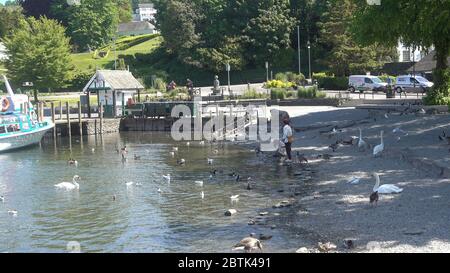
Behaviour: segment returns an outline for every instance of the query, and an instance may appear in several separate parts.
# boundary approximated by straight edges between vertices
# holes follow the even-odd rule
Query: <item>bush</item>
[[[241,97],[243,99],[257,99],[266,98],[267,96],[266,94],[262,93],[258,93],[255,88],[251,88],[251,89],[246,91]]]
[[[324,76],[326,77],[316,78],[320,87],[325,89],[334,90],[347,90],[348,88],[348,79],[349,78],[345,77],[344,77]]]
[[[156,90],[161,90],[165,91],[167,86],[167,83],[161,78],[157,77],[154,81],[153,84],[153,88],[158,89]]]
[[[286,96],[287,91],[284,89],[280,88],[276,88],[271,90],[271,99],[274,100],[278,99],[283,100],[287,97]]]
[[[317,87],[313,86],[315,87],[306,88],[302,87],[298,89],[297,96],[299,98],[324,98],[326,97],[326,93],[318,91]]]
[[[288,80],[288,79],[285,73],[277,73],[275,76],[275,80],[283,82],[287,82]]]
[[[71,86],[78,89],[84,88],[85,86],[89,81],[93,75],[93,72],[83,72],[77,71],[72,79],[70,83],[70,87]]]
[[[280,80],[271,80],[273,81],[268,81],[265,85],[266,88],[291,88],[296,84],[289,82],[284,82]]]

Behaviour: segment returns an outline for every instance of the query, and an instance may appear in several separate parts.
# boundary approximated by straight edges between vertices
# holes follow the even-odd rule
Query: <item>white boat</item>
[[[0,97],[0,152],[8,151],[32,145],[39,143],[46,132],[54,127],[54,125],[50,119],[42,119],[42,121],[38,121],[37,115],[34,109],[30,103],[28,103],[28,97],[24,95],[15,95],[12,90],[7,79],[3,76],[8,93],[8,96]]]

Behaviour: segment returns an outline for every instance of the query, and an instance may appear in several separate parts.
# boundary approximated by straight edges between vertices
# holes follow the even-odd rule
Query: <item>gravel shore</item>
[[[308,197],[298,196],[293,206],[287,209],[275,220],[301,237],[303,244],[306,240],[310,245],[298,245],[305,248],[310,252],[318,251],[317,246],[319,242],[331,242],[337,246],[336,252],[450,252],[450,203],[447,199],[450,195],[450,181],[448,175],[450,164],[450,146],[444,141],[440,141],[438,136],[444,131],[450,134],[450,116],[446,114],[424,114],[414,113],[406,114],[368,111],[349,108],[341,109],[326,107],[283,107],[279,109],[289,112],[295,130],[294,154],[297,150],[309,160],[309,168],[317,170],[312,181],[305,189]],[[336,141],[349,140],[353,137],[359,137],[358,127],[363,130],[363,137],[372,145],[380,145],[380,131],[384,129],[385,151],[380,158],[374,158],[371,150],[359,152],[356,145],[340,145],[334,153],[328,146]],[[393,184],[404,189],[403,193],[390,195],[381,195],[377,206],[370,205],[368,200],[376,180],[370,176],[375,171],[381,176],[381,184]],[[361,179],[360,184],[354,185],[347,183],[355,177]],[[344,246],[344,242],[349,240],[354,243],[354,248],[349,249]],[[329,134],[324,132],[331,131],[336,125],[338,134]],[[306,167],[294,163],[294,171]],[[328,160],[318,156],[324,154],[332,155]],[[392,132],[399,127],[404,133]]]

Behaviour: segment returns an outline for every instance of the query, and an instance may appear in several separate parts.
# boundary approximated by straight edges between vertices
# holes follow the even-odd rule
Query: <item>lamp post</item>
[[[298,42],[298,70],[300,76],[301,73],[301,61],[300,44],[300,28],[301,27],[297,26],[297,30]]]
[[[269,69],[268,71],[269,67],[269,64],[266,60],[265,64],[266,72],[266,82],[270,81],[269,80]]]
[[[311,62],[311,44],[309,40],[308,39],[307,46],[308,50],[309,62],[309,79],[312,80]]]
[[[230,80],[230,72],[231,68],[229,63],[226,64],[226,69],[228,77],[228,91],[231,96]]]

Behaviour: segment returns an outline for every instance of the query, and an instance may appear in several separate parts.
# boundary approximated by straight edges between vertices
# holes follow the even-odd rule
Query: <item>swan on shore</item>
[[[373,189],[373,192],[377,192],[380,194],[397,194],[402,192],[404,190],[392,184],[385,184],[380,186],[380,178],[378,174],[377,173],[373,173],[372,176],[375,177],[376,181],[375,185]]]
[[[72,190],[79,189],[79,184],[76,182],[81,179],[80,178],[78,175],[75,175],[73,178],[72,182],[64,182],[54,185],[55,187],[59,189]]]
[[[257,249],[262,250],[263,248],[262,244],[261,243],[258,239],[251,237],[247,237],[243,239],[239,242],[239,243],[233,246],[232,250],[245,250],[245,252],[250,252]]]
[[[363,140],[362,134],[362,130],[363,129],[359,128],[360,136],[359,134],[358,149],[361,151],[363,151],[367,149],[368,148],[368,144]]]
[[[376,157],[381,155],[384,150],[384,142],[383,137],[384,131],[381,131],[381,144],[374,147],[373,152],[373,156]]]

